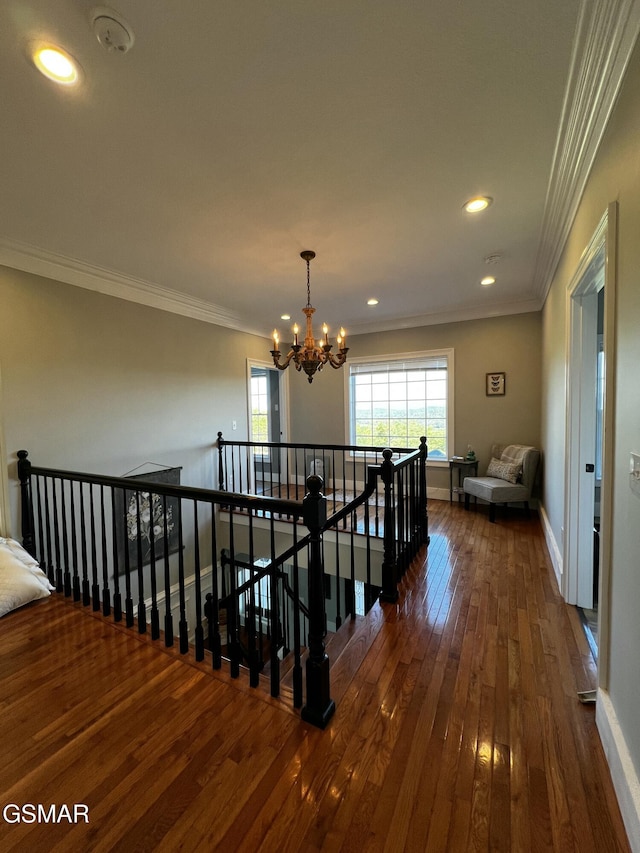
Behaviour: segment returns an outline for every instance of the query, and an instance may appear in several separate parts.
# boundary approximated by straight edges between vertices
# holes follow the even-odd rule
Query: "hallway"
[[[3,745],[2,802],[87,804],[90,824],[0,824],[2,851],[202,851],[438,851],[558,851],[629,851],[592,709],[578,702],[577,693],[595,686],[595,666],[576,611],[560,600],[537,516],[527,519],[516,510],[490,524],[486,513],[435,500],[429,505],[431,544],[405,575],[397,604],[375,605],[369,615],[343,627],[353,636],[332,657],[331,685],[338,710],[324,733],[301,722],[288,705],[248,686],[247,677],[234,682],[149,640],[55,596],[0,619],[0,677],[4,686],[0,732]]]

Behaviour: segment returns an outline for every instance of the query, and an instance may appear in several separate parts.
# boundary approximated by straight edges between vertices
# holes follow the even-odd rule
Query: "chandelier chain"
[[[310,294],[310,259],[306,259],[307,271],[307,307],[311,307]]]

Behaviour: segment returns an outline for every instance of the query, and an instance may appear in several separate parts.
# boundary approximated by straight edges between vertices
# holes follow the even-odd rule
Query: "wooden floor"
[[[491,526],[485,513],[442,502],[430,502],[431,546],[405,577],[397,605],[375,606],[369,616],[346,628],[353,636],[332,661],[332,693],[338,712],[324,732],[302,723],[289,707],[238,682],[212,674],[63,600],[52,598],[0,619],[0,715],[2,804],[87,805],[90,823],[31,824],[0,822],[0,849],[26,851],[249,851],[492,851],[580,853],[629,850],[594,720],[594,707],[579,704],[576,693],[595,686],[595,668],[575,609],[566,607],[559,597],[537,519],[513,514]]]

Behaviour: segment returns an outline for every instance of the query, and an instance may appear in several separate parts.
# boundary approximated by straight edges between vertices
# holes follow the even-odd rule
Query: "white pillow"
[[[48,596],[53,588],[35,560],[15,541],[3,539],[0,543],[0,617],[25,604]],[[26,554],[27,562],[22,561],[19,555],[21,550]]]
[[[10,550],[23,564],[30,568],[34,568],[41,572],[41,570],[37,561],[19,542],[13,539],[0,537],[0,549],[4,546]]]

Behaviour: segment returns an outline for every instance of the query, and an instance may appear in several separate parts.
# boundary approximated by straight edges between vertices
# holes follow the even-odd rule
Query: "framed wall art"
[[[486,396],[504,396],[505,392],[506,374],[503,372],[492,372],[486,374]]]
[[[115,496],[115,514],[119,521],[116,528],[118,551],[118,574],[124,574],[127,560],[132,571],[137,570],[139,558],[143,566],[151,563],[152,541],[155,560],[163,559],[166,554],[176,553],[179,549],[179,497],[167,497],[165,502],[161,496],[151,493],[117,489]],[[136,475],[129,475],[128,479],[175,485],[179,485],[181,468],[177,467]]]

